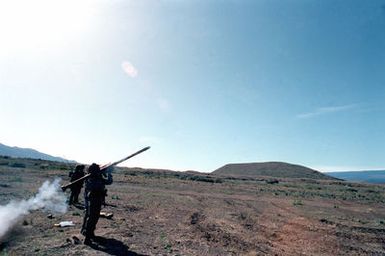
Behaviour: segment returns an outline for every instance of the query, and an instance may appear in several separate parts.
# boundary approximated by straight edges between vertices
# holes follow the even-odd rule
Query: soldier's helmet
[[[94,163],[92,163],[88,168],[88,173],[90,173],[92,175],[96,175],[100,173],[100,169],[99,165],[98,165]]]
[[[76,171],[80,171],[84,170],[85,166],[86,165],[78,164],[80,165],[76,165],[75,170]]]

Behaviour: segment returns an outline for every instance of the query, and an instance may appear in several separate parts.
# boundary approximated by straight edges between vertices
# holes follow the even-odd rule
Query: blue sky
[[[385,123],[384,119],[385,109],[385,1],[379,1],[118,1],[57,1],[37,0],[32,2],[23,0],[9,1],[0,2],[0,27],[3,32],[0,44],[0,116],[2,120],[0,128],[0,142],[8,145],[34,148],[47,153],[87,163],[96,162],[101,164],[121,158],[147,145],[153,146],[151,150],[127,162],[126,166],[136,166],[182,170],[212,171],[227,163],[269,161],[284,161],[308,166],[323,171],[373,169],[385,168]]]

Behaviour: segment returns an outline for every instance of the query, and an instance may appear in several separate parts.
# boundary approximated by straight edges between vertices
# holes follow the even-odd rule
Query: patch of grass
[[[5,248],[0,252],[0,256],[8,256],[9,255],[6,248]]]
[[[166,244],[165,243],[164,248],[168,253],[171,253],[172,252],[172,248],[171,244]]]
[[[9,178],[9,182],[23,182],[23,181],[22,177],[18,176],[13,176],[10,180]]]
[[[166,253],[171,253],[172,251],[172,246],[169,242],[166,235],[163,233],[161,233],[160,236],[160,240],[163,246],[163,248],[168,252]]]
[[[360,219],[359,218],[358,222],[364,224],[368,224],[368,221]]]
[[[303,204],[302,200],[298,199],[295,199],[292,204],[294,205],[292,206],[302,206]]]
[[[117,195],[113,195],[112,194],[111,199],[117,200],[120,200],[121,198]]]

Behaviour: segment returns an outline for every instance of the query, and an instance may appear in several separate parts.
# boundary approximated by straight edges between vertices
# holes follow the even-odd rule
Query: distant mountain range
[[[365,182],[370,183],[385,183],[385,170],[368,170],[366,171],[358,171],[338,172],[329,172],[324,174],[326,174],[334,177],[337,178],[349,181]]]
[[[258,163],[244,163],[228,164],[212,172],[213,174],[226,175],[232,175],[255,176],[267,176],[279,178],[299,178],[320,179],[324,179],[330,180],[335,178],[304,166],[298,165],[282,162],[262,162]]]
[[[49,155],[30,148],[25,148],[13,147],[5,145],[0,143],[0,155],[4,156],[8,156],[18,158],[29,158],[46,160],[50,161],[67,162],[76,162],[59,157],[57,157]]]

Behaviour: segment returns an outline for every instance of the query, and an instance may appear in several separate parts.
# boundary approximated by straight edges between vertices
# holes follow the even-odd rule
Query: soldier
[[[105,185],[111,185],[112,181],[111,169],[101,173],[99,165],[93,163],[88,169],[88,173],[91,175],[86,179],[85,186],[85,194],[84,192],[85,200],[85,214],[82,228],[81,232],[85,237],[84,244],[91,245],[92,241],[95,237],[94,231],[100,215],[100,211],[106,194]]]
[[[79,204],[78,199],[81,189],[83,186],[83,181],[79,182],[78,182],[71,186],[71,194],[69,200],[69,205],[74,204]],[[83,165],[77,165],[75,168],[75,170],[70,172],[69,175],[71,183],[72,182],[84,176],[84,172],[85,166]]]

